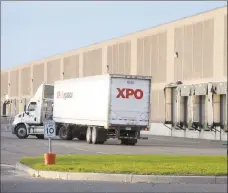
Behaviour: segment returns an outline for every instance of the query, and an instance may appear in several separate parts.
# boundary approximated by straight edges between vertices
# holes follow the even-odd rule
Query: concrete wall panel
[[[184,45],[183,42],[184,32],[183,28],[175,28],[174,33],[174,52],[177,53],[177,56],[174,61],[174,79],[175,81],[182,80],[183,78],[182,74],[183,64],[183,60],[184,54],[183,49]]]
[[[159,54],[159,42],[158,35],[153,35],[150,40],[151,44],[150,51],[150,61],[145,61],[145,55],[144,56],[144,70],[143,74],[144,74],[151,75],[153,78],[153,83],[157,83],[158,82],[159,68],[159,62],[158,58]],[[149,69],[145,67],[148,65],[150,65],[150,69],[149,74],[146,73],[146,70]],[[143,48],[144,54],[145,54],[145,49],[149,49],[144,46],[144,50]],[[145,45],[145,40],[144,43]]]
[[[138,75],[142,75],[144,71],[143,56],[143,47],[144,49],[143,43],[144,45],[143,39],[139,38],[137,41],[137,73]]]
[[[152,90],[152,91],[151,95],[152,93],[151,99],[152,97],[151,104],[151,116],[152,122],[160,122],[165,120],[165,106],[164,91],[162,90]]]
[[[202,69],[203,69],[202,73],[202,77],[205,78],[209,78],[213,77],[213,65],[214,47],[214,20],[212,19],[208,19],[210,20],[205,20],[203,24],[204,28],[203,26],[203,64]]]
[[[153,65],[152,63],[151,65],[151,59],[153,55],[153,53],[151,49],[152,47],[153,42],[151,42],[151,39],[153,39],[149,36],[150,37],[146,37],[142,40],[144,41],[143,44],[143,71],[144,75],[151,75],[153,70],[154,69],[151,69]],[[157,59],[157,55],[156,54],[153,58]],[[157,42],[154,43],[155,47],[157,46]],[[157,63],[156,62],[155,68],[157,67]]]
[[[5,94],[8,94],[8,83],[9,83],[8,79],[9,77],[8,72],[1,72],[1,98],[4,97]]]
[[[195,78],[197,79],[202,78],[213,78],[213,66],[214,32],[213,33],[214,26],[214,22],[212,18],[207,20],[203,21],[192,24],[179,27],[175,29],[174,52],[178,54],[178,58],[175,58],[174,65],[174,77],[175,81],[180,80],[191,80]]]
[[[189,80],[193,78],[193,26],[191,25],[186,25],[188,26],[184,26],[184,43],[183,48],[184,46],[183,55],[183,77],[185,80]]]
[[[158,113],[159,107],[159,91],[155,90],[152,90],[151,95],[151,118],[152,122],[158,122],[159,120],[159,111]]]
[[[101,48],[86,52],[83,53],[83,76],[90,76],[95,75],[102,74],[102,50]]]
[[[165,120],[165,104],[164,91],[163,90],[159,90],[159,109],[157,109],[159,112],[159,120],[164,122]]]
[[[19,82],[19,70],[12,70],[14,71],[10,71],[10,97],[15,97],[19,96],[19,86],[18,88]]]
[[[25,67],[27,68],[23,68],[21,71],[21,83],[20,81],[21,87],[21,94],[24,95],[30,95],[31,89],[31,84],[32,80],[31,73],[31,67]]]
[[[225,39],[224,37],[225,40],[224,43],[224,76],[227,76],[227,64],[228,66],[227,61],[227,13],[225,16],[224,27],[225,25],[224,29],[225,27],[224,32]]]
[[[109,46],[108,45],[107,52],[107,57],[108,71],[109,73],[122,74],[130,74],[131,68],[131,42],[129,41],[121,43],[120,43]]]
[[[40,63],[42,64],[34,65],[33,68],[33,94],[35,94],[39,86],[45,81],[44,78],[44,63]]]
[[[143,38],[140,38],[136,41],[138,41],[137,50],[138,50],[137,57],[138,57],[137,62],[137,73],[140,75],[149,75],[153,77],[153,82],[156,83],[165,82],[166,80],[166,71],[167,55],[166,50],[167,40],[166,36],[167,36],[166,32],[162,32],[154,35],[148,36],[147,36]]]
[[[167,61],[167,32],[163,32],[165,33],[161,33],[158,35],[159,43],[159,54],[158,59],[159,63],[159,67],[158,82],[166,82],[166,77]]]
[[[203,59],[202,55],[203,45],[203,34],[202,36],[203,30],[203,22],[199,22],[194,24],[193,25],[193,77],[196,78],[202,78],[202,67]]]
[[[74,56],[65,57],[63,60],[63,67],[64,75],[64,79],[67,79],[79,77],[79,55],[72,55]]]
[[[48,61],[47,64],[47,83],[52,84],[54,83],[54,81],[59,80],[60,80],[60,69],[61,59],[56,59],[54,60]]]

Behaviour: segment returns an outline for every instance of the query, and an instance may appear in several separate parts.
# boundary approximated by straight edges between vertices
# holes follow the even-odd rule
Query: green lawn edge
[[[106,155],[79,155],[56,155],[56,165],[44,165],[44,156],[28,157],[24,157],[20,159],[20,163],[28,166],[35,170],[46,171],[73,172],[86,173],[130,174],[143,175],[179,175],[212,176],[222,176],[227,175],[227,156],[195,156],[173,155]]]

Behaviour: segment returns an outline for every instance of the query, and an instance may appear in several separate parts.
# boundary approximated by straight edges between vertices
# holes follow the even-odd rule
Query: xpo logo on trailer
[[[140,89],[134,89],[136,90],[129,88],[117,88],[118,92],[118,96],[117,94],[116,98],[122,98],[129,99],[131,97],[135,97],[133,98],[140,100],[138,99],[142,99],[144,94],[142,90]]]

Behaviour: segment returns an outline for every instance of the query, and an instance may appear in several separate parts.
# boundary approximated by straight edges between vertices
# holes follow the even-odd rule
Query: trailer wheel
[[[63,127],[62,125],[59,131],[59,135],[60,139],[65,140],[72,140],[73,138],[72,134],[69,127],[67,127],[63,125]]]
[[[94,144],[98,144],[99,142],[99,129],[97,127],[93,127],[92,132],[92,143]]]
[[[38,134],[35,136],[39,139],[44,139],[44,135],[42,134]]]
[[[27,130],[26,126],[22,124],[18,125],[16,128],[16,133],[15,131],[16,136],[20,139],[26,139],[28,137]]]
[[[87,130],[86,135],[86,139],[87,143],[91,144],[92,142],[92,131],[91,127],[88,127]]]
[[[95,144],[104,144],[104,143],[107,139],[107,130],[106,130],[103,128],[93,127],[92,132],[92,143]]]

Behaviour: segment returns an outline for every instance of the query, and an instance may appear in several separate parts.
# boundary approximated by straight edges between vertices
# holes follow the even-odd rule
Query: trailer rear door
[[[150,95],[151,79],[129,78],[111,77],[111,89],[110,106],[110,110],[109,123],[112,125],[126,125],[143,126],[148,127],[150,119]]]

